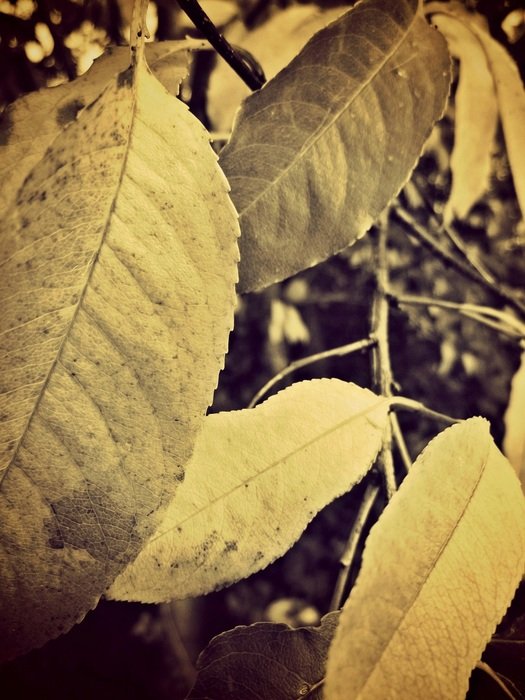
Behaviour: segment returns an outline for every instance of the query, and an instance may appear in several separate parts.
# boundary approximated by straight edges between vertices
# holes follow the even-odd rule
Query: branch
[[[512,307],[525,317],[525,305],[500,284],[495,283],[479,275],[479,273],[468,264],[454,255],[436,239],[407,212],[399,206],[391,210],[392,218],[411,236],[415,238],[433,253],[437,257],[464,276],[491,293],[503,303]]]
[[[246,84],[252,90],[258,90],[265,82],[265,77],[261,68],[247,52],[236,51],[218,30],[196,0],[177,0],[180,7],[207,39],[210,43]]]
[[[293,372],[310,364],[332,357],[342,357],[366,349],[375,345],[376,340],[372,338],[368,338],[324,351],[294,361],[272,378],[258,391],[250,402],[247,408],[253,408],[260,400],[260,399],[272,389],[274,385]]]
[[[393,380],[390,357],[388,329],[389,315],[389,301],[390,297],[387,252],[387,232],[386,223],[377,229],[376,261],[376,281],[377,285],[372,306],[372,336],[378,342],[373,351],[373,374],[376,391],[386,397],[391,397]],[[384,431],[382,446],[379,457],[379,465],[384,477],[387,495],[389,501],[397,489],[392,448],[392,428],[389,421]]]

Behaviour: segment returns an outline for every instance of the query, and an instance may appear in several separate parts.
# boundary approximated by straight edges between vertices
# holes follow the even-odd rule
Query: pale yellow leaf
[[[463,22],[474,35],[482,48],[494,82],[507,153],[512,173],[515,190],[522,214],[525,217],[525,113],[525,90],[516,64],[502,45],[494,39],[478,20],[480,16],[469,12],[458,2],[446,3],[435,2],[426,6],[430,13],[445,13]]]
[[[1,224],[0,247],[0,547],[0,658],[10,657],[46,642],[79,620],[158,526],[161,512],[179,483],[222,365],[232,321],[237,258],[237,218],[227,194],[227,184],[203,128],[182,103],[167,92],[141,62],[134,75],[129,69],[108,84],[101,96],[61,133],[30,171]]]
[[[241,21],[237,21],[226,30],[225,35],[230,43],[247,50],[252,54],[262,67],[267,80],[271,79],[293,59],[314,34],[349,9],[346,5],[322,11],[315,3],[304,5],[293,5],[272,15],[266,22],[252,30],[247,29]],[[207,112],[214,129],[222,132],[231,130],[235,114],[243,99],[250,95],[250,90],[225,61],[218,59],[217,65],[210,77],[208,95]]]
[[[362,568],[355,587],[343,609],[328,659],[325,700],[463,700],[467,691],[470,674],[514,595],[525,565],[525,501],[514,471],[492,441],[486,420],[474,418],[447,429],[429,444],[372,530],[365,546]]]
[[[504,418],[505,426],[505,436],[503,442],[503,451],[515,469],[525,492],[525,354],[523,352],[520,365],[512,380],[509,402]]]
[[[161,525],[134,562],[119,576],[110,590],[110,596],[119,599],[154,602],[203,594],[245,577],[265,567],[291,547],[317,512],[360,480],[371,466],[379,450],[388,412],[388,401],[356,385],[333,379],[297,383],[253,409],[209,415],[198,438],[186,476]]]
[[[433,21],[446,38],[452,55],[460,61],[459,82],[455,97],[455,115],[454,146],[451,157],[452,187],[445,211],[445,218],[450,221],[455,217],[465,218],[474,204],[481,198],[488,186],[491,169],[491,157],[498,120],[498,106],[493,79],[482,47],[476,37],[465,24],[454,18],[442,14],[434,15]]]
[[[28,94],[9,106],[0,118],[0,219],[4,216],[17,191],[30,171],[40,160],[57,135],[75,118],[80,110],[95,100],[112,79],[129,65],[130,52],[128,47],[110,47],[93,65],[89,71],[74,81]],[[173,94],[177,93],[179,84],[187,72],[188,50],[198,46],[198,42],[190,40],[162,42],[147,45],[146,54],[153,72]]]

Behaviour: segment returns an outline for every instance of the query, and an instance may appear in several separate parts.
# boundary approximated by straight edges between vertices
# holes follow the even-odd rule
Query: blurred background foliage
[[[361,485],[320,513],[286,556],[250,579],[201,599],[157,606],[104,602],[66,636],[0,670],[0,693],[4,698],[168,700],[182,699],[192,680],[195,657],[213,635],[234,626],[264,620],[314,625],[327,610],[338,571],[338,562],[365,486]],[[368,236],[347,251],[262,292],[239,297],[229,351],[211,411],[243,409],[266,381],[296,359],[368,336],[370,304],[375,282],[373,258]],[[393,308],[390,327],[392,359],[399,393],[422,401],[431,408],[460,418],[482,413],[491,420],[494,437],[501,443],[510,382],[521,355],[517,342],[453,313],[416,307]],[[0,108],[32,90],[65,82],[84,72],[108,44],[126,44],[132,2],[128,0],[0,0]],[[490,185],[485,196],[457,226],[467,246],[500,280],[522,289],[525,270],[525,230],[517,204],[502,138],[499,133],[493,154]],[[393,289],[398,292],[497,306],[496,300],[445,266],[431,254],[415,244],[393,223],[390,232],[390,258]],[[431,213],[442,215],[450,189],[450,154],[454,139],[454,86],[446,115],[435,128],[416,171],[401,196],[401,203],[424,225]],[[491,32],[507,49],[525,77],[525,9],[521,0],[466,0],[467,7],[486,16]],[[221,28],[241,20],[250,31],[293,3],[289,0],[205,0],[202,4]],[[370,387],[370,364],[368,354],[346,358],[331,358],[302,369],[275,387],[280,389],[294,381],[329,375]],[[158,41],[197,34],[173,0],[159,0],[150,6],[149,29]],[[181,95],[209,128],[207,83],[216,59],[208,52],[195,59],[191,80]],[[508,677],[525,698],[524,641],[517,645],[489,647],[487,660]],[[413,458],[442,426],[412,414],[403,414],[400,421]],[[512,638],[525,640],[525,594],[521,590],[501,630]],[[478,700],[507,697],[485,674],[474,672],[469,698]],[[338,6],[338,1],[318,1],[321,7]]]

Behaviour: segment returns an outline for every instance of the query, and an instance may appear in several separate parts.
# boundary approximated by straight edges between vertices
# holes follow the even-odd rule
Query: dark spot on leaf
[[[59,126],[64,127],[75,119],[79,111],[85,106],[84,102],[78,99],[74,99],[59,108],[57,111],[56,121]]]
[[[129,87],[131,86],[132,82],[133,73],[131,67],[126,70],[120,73],[117,78],[117,85],[119,89]]]
[[[236,541],[226,541],[225,544],[223,552],[237,551],[238,547]]]
[[[48,192],[44,191],[40,193],[39,197],[40,201],[45,201],[47,198],[47,193]]]

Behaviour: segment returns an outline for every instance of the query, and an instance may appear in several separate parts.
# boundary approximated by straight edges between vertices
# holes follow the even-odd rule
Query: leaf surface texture
[[[305,627],[294,629],[285,624],[259,623],[248,626],[237,627],[214,638],[200,656],[197,663],[197,681],[188,696],[188,700],[245,700],[250,697],[277,700],[298,700],[306,695],[310,700],[322,700],[322,687],[327,651],[336,627],[339,613],[335,612],[325,616],[318,627]]]
[[[29,173],[2,222],[0,237],[0,517],[1,625],[0,657],[9,657],[45,642],[81,619],[159,523],[160,514],[181,479],[197,431],[212,397],[232,322],[236,273],[238,224],[224,178],[203,128],[180,101],[168,94],[143,64],[134,74],[126,70],[108,84],[101,96],[58,136]]]
[[[325,700],[376,700],[380,698],[411,700],[462,700],[467,692],[470,673],[506,610],[521,578],[525,562],[525,502],[514,470],[492,442],[486,420],[474,418],[447,429],[428,445],[371,532],[365,546],[362,568],[355,586],[343,609],[328,659]]]
[[[198,439],[186,476],[163,522],[137,558],[117,579],[108,594],[117,599],[157,602],[203,594],[248,576],[265,567],[291,547],[317,512],[337,497],[346,492],[364,476],[376,458],[387,419],[387,401],[366,389],[334,379],[297,383],[253,409],[215,414],[207,417]]]
[[[231,141],[222,149],[220,161],[232,187],[232,198],[240,215],[241,239],[240,291],[259,289],[317,263],[348,246],[367,231],[383,209],[406,182],[435,120],[443,113],[449,85],[449,59],[444,38],[419,15],[417,0],[363,0],[347,13],[314,36],[292,62],[272,80],[245,101],[235,122]]]

